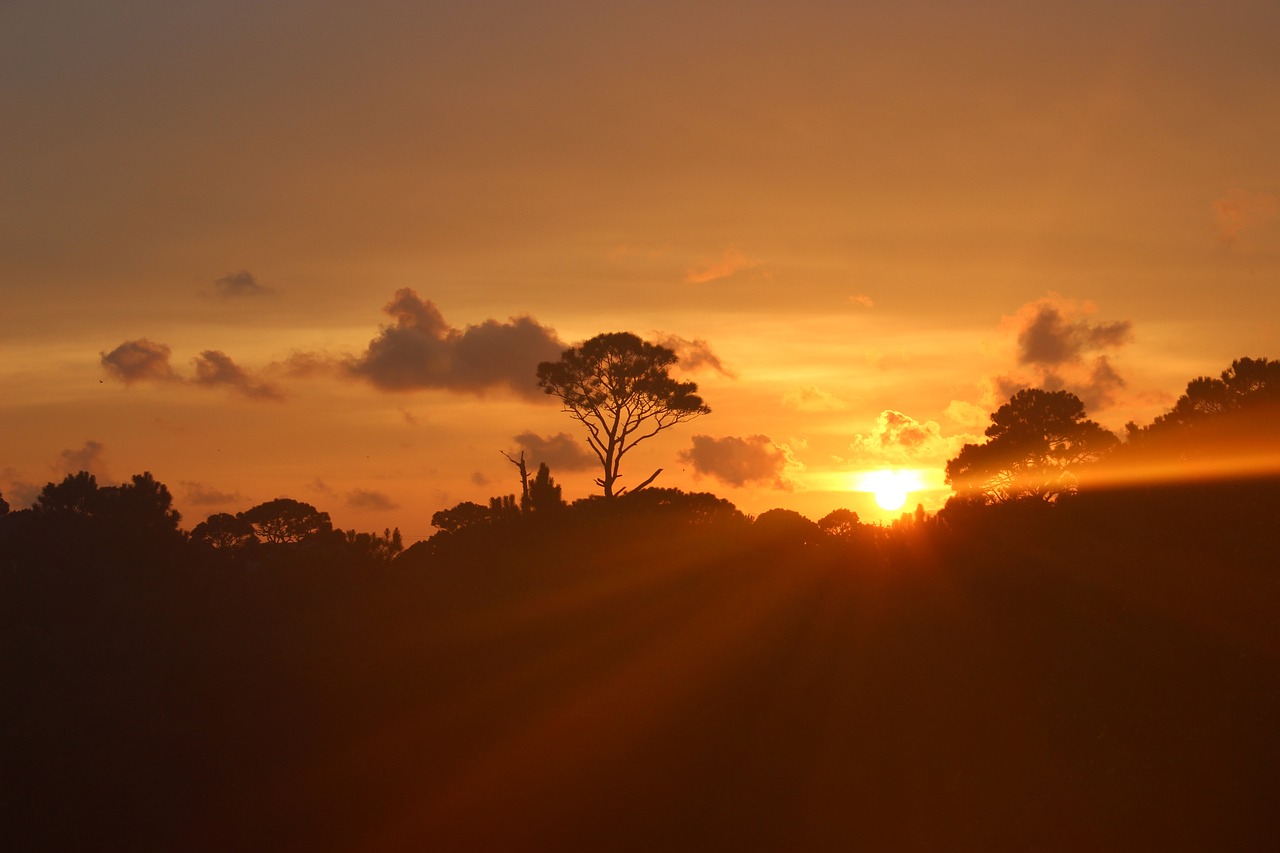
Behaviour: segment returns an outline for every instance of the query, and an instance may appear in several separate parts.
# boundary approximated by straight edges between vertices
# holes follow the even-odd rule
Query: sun
[[[875,492],[875,499],[878,506],[885,510],[891,511],[900,509],[906,502],[907,496],[907,492],[900,487],[890,486],[886,486],[879,489]]]
[[[899,509],[906,503],[909,493],[919,487],[918,477],[911,472],[892,470],[880,470],[867,473],[861,476],[860,490],[872,492],[879,507],[887,511],[894,511]]]

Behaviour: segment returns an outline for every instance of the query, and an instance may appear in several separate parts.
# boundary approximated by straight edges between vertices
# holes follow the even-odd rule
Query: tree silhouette
[[[1280,437],[1280,361],[1246,358],[1236,360],[1216,378],[1199,377],[1189,382],[1186,391],[1168,413],[1158,416],[1150,426],[1140,428],[1131,422],[1125,426],[1129,437],[1126,452],[1183,458],[1214,454],[1231,454],[1259,444],[1274,444]]]
[[[1075,491],[1079,468],[1097,460],[1119,442],[1114,435],[1086,417],[1083,402],[1070,392],[1027,389],[1017,393],[991,416],[992,423],[984,433],[991,439],[985,444],[966,444],[955,459],[948,461],[946,468],[947,481],[962,499],[978,498],[990,504],[1029,497],[1052,501],[1061,493]]]
[[[86,471],[81,471],[73,475],[69,474],[59,483],[55,484],[51,482],[45,485],[32,508],[40,515],[66,515],[70,514],[88,516],[99,514],[103,506],[95,476]]]
[[[250,523],[255,534],[264,542],[275,544],[295,544],[319,535],[331,533],[333,529],[329,514],[319,510],[311,504],[288,498],[277,498],[240,513],[238,517]]]
[[[253,524],[246,518],[228,513],[217,513],[211,515],[191,531],[191,542],[204,545],[216,551],[242,548],[259,541],[255,533]]]
[[[1156,430],[1178,426],[1193,426],[1206,420],[1256,408],[1280,405],[1280,361],[1246,358],[1236,360],[1216,378],[1199,377],[1189,382],[1185,393],[1169,413],[1157,417],[1153,425]]]
[[[856,512],[845,508],[841,508],[832,511],[816,522],[824,531],[830,535],[842,538],[847,538],[855,534],[860,526],[860,519]]]
[[[464,501],[451,508],[437,511],[431,518],[431,525],[446,533],[455,533],[461,530],[488,523],[491,519],[489,508],[470,501]]]
[[[528,510],[534,513],[545,514],[558,511],[565,507],[565,503],[561,496],[561,486],[555,483],[550,473],[547,463],[540,463],[538,470],[533,480],[528,484]]]
[[[564,411],[587,428],[589,445],[603,468],[603,477],[595,479],[607,498],[626,490],[614,492],[622,458],[638,444],[672,426],[710,412],[692,382],[680,382],[670,377],[669,368],[679,360],[673,350],[644,341],[633,333],[604,333],[564,352],[559,361],[538,364],[538,386],[562,401]],[[661,473],[661,468],[635,488],[642,489]]]

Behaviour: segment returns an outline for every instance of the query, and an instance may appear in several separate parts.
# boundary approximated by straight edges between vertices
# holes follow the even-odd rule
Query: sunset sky
[[[78,2],[17,0],[0,9],[0,343],[0,490],[12,505],[27,506],[44,483],[85,467],[108,483],[148,469],[171,488],[188,529],[213,512],[235,512],[280,495],[314,503],[343,528],[401,527],[407,541],[428,537],[434,510],[519,489],[504,451],[549,463],[569,500],[596,492],[577,426],[534,386],[536,363],[602,331],[629,331],[675,347],[713,412],[653,439],[622,470],[625,487],[664,467],[655,485],[716,492],[750,514],[786,506],[816,519],[839,506],[885,521],[860,478],[884,467],[915,471],[922,487],[908,498],[934,510],[948,497],[941,466],[987,425],[987,414],[1022,386],[1070,389],[1107,428],[1146,422],[1169,407],[1194,375],[1216,375],[1238,356],[1280,357],[1280,6],[1277,2],[699,2]]]

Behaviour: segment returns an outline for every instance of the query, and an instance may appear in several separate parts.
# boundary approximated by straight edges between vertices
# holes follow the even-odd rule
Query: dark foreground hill
[[[66,566],[7,568],[2,591],[4,849],[14,850],[1269,850],[1280,835],[1280,592],[1271,504],[1200,530],[1176,500],[1147,499],[1148,518],[1117,496],[1071,511],[1061,507],[898,529],[840,547],[791,539],[597,523],[574,534],[527,531],[448,554],[410,556],[377,570],[283,560],[277,565],[171,565],[135,572],[90,573]]]

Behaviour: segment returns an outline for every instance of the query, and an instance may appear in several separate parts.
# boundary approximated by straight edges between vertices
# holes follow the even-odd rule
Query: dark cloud
[[[176,381],[180,378],[174,373],[169,362],[171,351],[167,345],[157,343],[144,338],[124,342],[108,353],[100,353],[100,362],[111,377],[123,382],[127,385],[143,381]]]
[[[1061,306],[1050,300],[1042,300],[1033,304],[1023,316],[1024,323],[1017,336],[1019,363],[1046,366],[1078,363],[1087,355],[1106,349],[1119,348],[1131,339],[1131,324],[1128,320],[1111,323],[1091,323],[1086,320],[1068,321]]]
[[[253,399],[268,400],[281,400],[285,394],[276,386],[256,378],[221,351],[207,350],[192,360],[196,374],[190,379],[175,374],[170,363],[171,348],[166,345],[143,338],[124,342],[109,353],[100,353],[100,362],[110,376],[128,385],[143,381],[162,382],[174,382],[209,387],[227,386]]]
[[[1106,357],[1101,355],[1096,361],[1087,383],[1076,385],[1076,392],[1089,411],[1106,408],[1116,401],[1118,391],[1126,386],[1126,382],[1114,369]]]
[[[793,487],[789,477],[790,472],[800,466],[791,456],[789,448],[774,443],[767,435],[715,438],[705,435],[694,435],[691,448],[677,454],[680,460],[693,466],[696,476],[711,476],[726,484],[739,487],[753,482],[768,483],[775,489],[789,490]]]
[[[588,470],[599,465],[599,460],[569,434],[562,432],[550,437],[542,437],[530,432],[525,432],[513,437],[519,447],[526,452],[534,465],[545,462],[553,471],[571,471]]]
[[[346,503],[348,507],[359,509],[388,510],[398,508],[398,504],[382,492],[364,489],[354,489],[346,494]]]
[[[258,296],[268,294],[270,289],[260,284],[250,272],[241,270],[214,281],[215,294],[221,298],[228,299]]]
[[[94,440],[87,440],[82,448],[63,450],[59,455],[59,461],[56,469],[59,473],[74,474],[82,471],[86,471],[102,479],[106,479],[106,471],[103,459],[103,455],[105,447],[102,443]]]
[[[712,369],[729,378],[736,378],[735,374],[726,368],[707,342],[701,339],[690,340],[677,335],[655,332],[654,343],[674,351],[679,359],[678,364],[684,371],[694,372],[704,369]]]
[[[382,328],[361,356],[344,361],[348,374],[363,378],[384,391],[439,389],[480,394],[501,387],[535,400],[544,396],[536,384],[536,364],[557,359],[566,347],[549,327],[544,327],[528,316],[512,318],[505,324],[492,319],[462,330],[450,327],[434,304],[419,298],[412,289],[400,289],[383,309],[395,322]]]
[[[243,496],[237,492],[225,492],[205,483],[189,481],[182,481],[180,485],[185,502],[191,504],[199,506],[220,506],[243,502]]]
[[[321,351],[306,352],[302,351],[295,351],[282,362],[274,362],[270,367],[282,370],[288,376],[292,378],[308,378],[319,375],[332,374],[340,368],[341,360]]]
[[[264,381],[255,378],[233,362],[231,358],[221,351],[207,349],[194,359],[195,377],[190,381],[194,384],[208,387],[227,386],[253,399],[282,400],[284,395],[280,389]]]
[[[1114,403],[1126,382],[1110,361],[1108,353],[1120,350],[1133,339],[1131,321],[1096,322],[1088,318],[1096,309],[1088,302],[1080,304],[1051,292],[1046,297],[1026,304],[1011,316],[1005,318],[1005,327],[1012,332],[1015,340],[1017,363],[1026,370],[995,377],[991,381],[992,399],[987,401],[998,408],[1020,389],[1036,387],[1051,391],[1066,390],[1080,397],[1088,409],[1104,408]]]

